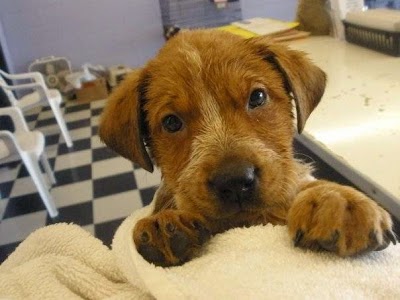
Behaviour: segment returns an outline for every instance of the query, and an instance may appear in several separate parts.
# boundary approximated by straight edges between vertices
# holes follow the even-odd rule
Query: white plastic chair
[[[9,74],[1,70],[0,71],[0,87],[2,87],[8,98],[12,106],[19,107],[23,112],[39,105],[49,104],[51,108],[65,140],[67,147],[72,147],[73,144],[66,125],[64,118],[63,118],[60,106],[62,101],[62,97],[59,91],[55,89],[48,89],[44,81],[42,74],[38,72],[25,73],[21,74]],[[14,96],[13,90],[27,90],[34,90],[34,91],[18,99]],[[32,82],[22,84],[8,85],[2,77],[12,80],[29,80]]]
[[[26,167],[35,185],[50,216],[53,218],[58,215],[58,211],[54,203],[52,196],[49,191],[50,186],[49,185],[42,173],[38,162],[40,161],[51,183],[55,184],[56,180],[44,150],[45,144],[45,139],[43,134],[38,131],[30,131],[27,125],[20,109],[13,107],[8,107],[4,108],[0,108],[0,116],[9,116],[11,119],[15,129],[14,132],[4,129],[0,123],[0,164],[11,162],[21,159]]]

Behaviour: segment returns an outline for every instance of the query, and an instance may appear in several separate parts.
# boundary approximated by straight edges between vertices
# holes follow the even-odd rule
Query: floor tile
[[[103,146],[104,147],[93,149],[92,150],[92,154],[93,162],[96,162],[102,160],[118,157],[120,157],[119,154],[108,148]]]
[[[84,181],[90,179],[91,179],[91,168],[90,164],[85,166],[81,166],[73,169],[69,169],[58,171],[55,172],[55,176],[57,181],[57,186],[74,183],[75,182]]]
[[[20,241],[24,239],[31,233],[37,229],[43,227],[46,223],[46,211],[41,211],[33,213],[12,218],[2,220],[0,228],[0,244],[3,245],[12,243]]]
[[[95,116],[90,119],[91,121],[91,126],[98,126],[99,124],[100,119],[100,115],[96,115],[98,116]]]
[[[91,150],[82,150],[84,151],[79,151],[57,156],[55,164],[55,169],[53,170],[57,171],[67,169],[72,169],[79,166],[91,164],[92,160],[92,155]]]
[[[160,169],[155,168],[153,172],[154,173],[151,173],[143,169],[139,169],[135,170],[135,177],[138,189],[142,189],[159,185],[161,181],[161,174],[159,170]]]
[[[58,151],[58,155],[62,155],[68,153],[84,150],[90,149],[91,147],[91,139],[89,138],[84,139],[78,140],[73,142],[73,146],[71,147],[66,147],[68,146],[64,143],[60,144],[59,147]]]
[[[101,240],[102,240],[105,245],[109,247],[111,246],[114,235],[116,231],[121,224],[124,220],[125,218],[115,220],[99,224],[95,224],[95,236]]]
[[[24,164],[22,162],[17,176],[17,178],[21,178],[30,176]]]
[[[24,112],[24,116],[37,115],[41,113],[43,109],[43,106],[36,106],[29,110]]]
[[[106,146],[103,141],[101,141],[99,136],[97,135],[91,137],[91,145],[92,149],[102,148],[106,148]]]
[[[52,110],[50,109],[51,110],[44,111],[39,114],[37,120],[42,120],[49,119],[53,118],[54,120],[54,114]]]
[[[66,122],[69,123],[73,121],[79,121],[77,120],[87,119],[91,117],[91,111],[89,110],[82,110],[76,112],[65,114],[65,118],[64,116]]]
[[[69,130],[71,130],[84,127],[90,126],[91,122],[90,118],[82,120],[67,122],[67,126]]]
[[[92,201],[87,202],[78,204],[59,208],[59,217],[52,219],[47,214],[46,225],[57,223],[63,223],[61,222],[69,223],[73,223],[82,226],[89,225],[93,223],[93,213]]]
[[[53,117],[50,118],[42,120],[38,120],[36,123],[36,128],[39,128],[55,124],[57,124],[57,122],[55,118]]]
[[[84,110],[89,110],[90,108],[90,103],[86,103],[84,104],[80,104],[67,107],[66,106],[65,113],[66,114],[67,114]]]
[[[94,223],[96,224],[108,221],[115,219],[126,217],[136,210],[143,206],[141,200],[139,192],[136,189],[131,191],[125,192],[111,195],[106,197],[98,198],[93,201],[93,213]]]
[[[31,122],[27,122],[28,129],[31,131],[37,130],[36,129],[36,121],[29,121]]]
[[[107,159],[99,161],[97,161],[92,164],[92,179],[96,179],[109,176],[115,174],[123,173],[131,171],[133,171],[132,165],[130,161],[121,157],[115,157],[113,158]]]
[[[51,135],[45,135],[45,145],[47,146],[54,145],[59,143],[60,135],[61,134],[55,134]]]
[[[55,157],[51,158],[48,157],[48,160],[52,170],[54,171],[55,162],[56,158]]]
[[[87,180],[85,181],[80,181],[75,183],[58,186],[51,188],[51,194],[53,197],[55,204],[57,208],[74,205],[93,200],[93,185],[91,180]]]
[[[48,105],[42,107],[41,112],[44,112],[52,110],[50,109],[52,108]]]
[[[9,200],[8,198],[1,198],[0,201],[0,223],[3,218],[6,208],[8,204]]]
[[[60,138],[59,144],[65,144],[66,142],[64,135],[62,135],[61,133]],[[74,141],[70,135],[72,142],[74,142]],[[67,131],[70,132],[70,130]]]
[[[98,134],[98,130],[99,126],[92,126],[91,128],[91,132],[92,136],[96,136]]]
[[[37,123],[35,129],[36,130],[38,130],[44,134],[45,136],[48,135],[60,134],[60,129],[58,125],[59,124],[55,124],[46,126],[37,126]]]
[[[47,146],[46,147],[45,151],[48,158],[53,158],[57,156],[59,145],[57,144],[53,145]]]
[[[107,99],[101,99],[103,100],[91,101],[90,103],[91,109],[102,108],[104,107],[107,101]]]
[[[86,230],[88,232],[93,236],[95,236],[95,225],[93,224],[88,224],[90,225],[82,226],[82,229]]]
[[[14,182],[12,181],[8,182],[6,182],[0,183],[0,199],[8,198],[10,195],[12,188],[14,184]]]
[[[134,176],[132,171],[127,173],[120,174],[99,179],[95,179],[93,182],[94,192],[94,198],[104,197],[110,195],[122,192],[131,190],[136,189],[136,185]]]
[[[150,187],[152,188],[141,189],[140,192],[142,202],[143,206],[145,206],[149,205],[152,201],[155,193],[158,187]]]
[[[9,199],[8,204],[5,211],[3,216],[3,220],[14,217],[19,216],[25,215],[44,210],[46,209],[40,196],[37,192],[35,193],[27,194],[15,197]]]
[[[16,179],[12,188],[10,195],[10,197],[16,197],[27,194],[36,193],[37,189],[31,177],[29,176],[28,176]]]
[[[102,106],[101,108],[99,108],[91,109],[91,114],[92,118],[94,116],[102,115],[101,114],[103,110]]]
[[[17,242],[0,246],[0,262],[2,262],[6,260],[10,254],[14,252],[14,251],[18,246],[20,243],[20,241]]]
[[[37,120],[39,116],[39,114],[37,113],[29,115],[24,115],[24,117],[26,121],[26,122],[30,122],[37,121]]]
[[[8,166],[10,167],[4,166],[0,166],[0,183],[9,182],[13,181],[16,177],[19,171],[20,165],[19,161],[18,163],[13,164],[13,166]]]
[[[73,130],[69,130],[70,135],[72,140],[74,141],[84,139],[91,138],[92,134],[91,133],[91,128],[89,127],[83,127],[85,128],[81,128]]]

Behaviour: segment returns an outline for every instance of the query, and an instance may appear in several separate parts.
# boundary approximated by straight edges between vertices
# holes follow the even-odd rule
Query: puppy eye
[[[250,95],[249,101],[249,105],[248,103],[250,109],[253,109],[264,104],[267,100],[267,96],[266,92],[262,89],[255,89]]]
[[[169,115],[165,117],[164,117],[162,121],[162,124],[165,130],[171,133],[179,131],[182,128],[183,124],[182,122],[177,116],[173,115]]]

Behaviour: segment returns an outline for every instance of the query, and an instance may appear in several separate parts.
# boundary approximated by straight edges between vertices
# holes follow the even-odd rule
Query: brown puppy
[[[138,221],[133,233],[133,240],[138,250],[146,260],[162,266],[180,265],[190,259],[194,253],[211,235],[235,227],[269,223],[287,224],[295,245],[316,249],[325,249],[343,256],[347,256],[370,250],[382,249],[395,240],[390,216],[372,200],[354,189],[329,182],[312,180],[310,168],[293,158],[292,143],[294,132],[292,96],[297,110],[297,130],[301,132],[307,119],[322,97],[326,79],[325,74],[308,60],[303,53],[291,50],[281,45],[272,45],[265,38],[259,37],[246,40],[225,32],[209,30],[182,32],[166,43],[157,56],[142,69],[131,74],[112,95],[102,117],[99,134],[106,144],[123,156],[139,164],[150,172],[156,163],[162,173],[162,183],[155,197],[156,205],[153,215]]]

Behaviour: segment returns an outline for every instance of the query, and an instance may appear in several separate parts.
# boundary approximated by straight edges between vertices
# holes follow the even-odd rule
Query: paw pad
[[[321,247],[327,251],[336,252],[337,248],[337,243],[339,239],[340,235],[340,234],[338,230],[335,230],[330,239],[324,241],[320,241],[318,242]]]

